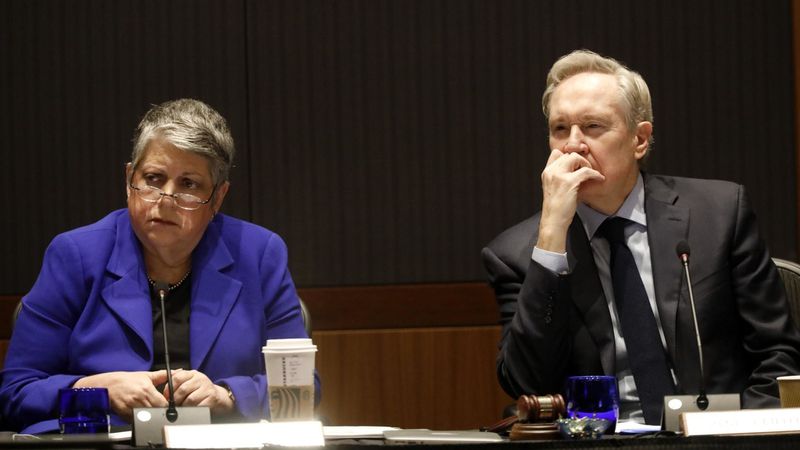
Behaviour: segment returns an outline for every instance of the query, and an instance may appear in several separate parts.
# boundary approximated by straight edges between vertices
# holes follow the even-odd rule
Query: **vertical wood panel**
[[[332,425],[379,425],[409,428],[451,429],[474,429],[492,424],[501,418],[501,411],[513,401],[500,389],[495,377],[495,344],[499,339],[500,327],[464,327],[403,330],[327,331],[314,333],[314,340],[318,347],[317,367],[324,384],[319,412]]]

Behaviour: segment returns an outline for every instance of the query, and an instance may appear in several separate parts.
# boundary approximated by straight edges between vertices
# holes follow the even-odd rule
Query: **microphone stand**
[[[165,363],[167,375],[167,379],[170,395],[168,401],[168,407],[166,411],[166,418],[171,423],[175,422],[178,418],[178,414],[174,398],[174,390],[170,362],[170,353],[168,347],[168,343],[166,319],[165,298],[169,290],[169,285],[165,282],[159,281],[154,283],[154,288],[157,290],[160,301],[164,350]]]
[[[693,294],[689,268],[689,253],[687,244],[687,250],[679,253],[687,281],[688,290],[697,345],[699,356],[699,363],[700,379],[699,394],[696,403],[698,407],[701,411],[705,411],[709,405],[709,401],[706,392],[705,386],[704,363],[703,353],[699,327]]]
[[[690,251],[689,244],[684,240],[677,243],[676,252],[682,264],[687,284],[697,350],[699,361],[699,395],[683,395],[665,396],[664,403],[664,415],[662,425],[668,431],[681,432],[682,428],[680,421],[680,413],[691,412],[741,410],[740,394],[736,393],[726,394],[715,394],[707,395],[703,351],[698,319],[689,268],[689,261]]]
[[[167,381],[169,392],[168,406],[166,410],[161,407],[133,407],[133,443],[137,447],[161,445],[165,443],[164,426],[172,424],[177,425],[202,425],[211,423],[210,414],[210,408],[206,406],[177,407],[174,398],[174,388],[170,363],[170,353],[168,347],[165,300],[169,290],[169,285],[161,281],[153,282],[153,287],[159,298],[162,318],[162,324],[164,351],[164,357],[167,375]]]

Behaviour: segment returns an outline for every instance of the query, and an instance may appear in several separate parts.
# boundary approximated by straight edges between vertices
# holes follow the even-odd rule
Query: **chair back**
[[[17,304],[11,318],[11,325],[10,330],[13,332],[17,319],[20,313],[22,307],[22,303],[21,298],[17,303]]]
[[[790,261],[777,258],[773,258],[773,261],[777,267],[785,288],[793,322],[798,329],[800,329],[800,264]]]
[[[312,336],[312,322],[310,313],[306,305],[301,298],[298,297],[305,329],[306,333],[310,339]]]

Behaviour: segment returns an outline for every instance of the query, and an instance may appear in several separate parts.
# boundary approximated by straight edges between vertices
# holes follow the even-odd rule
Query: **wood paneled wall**
[[[411,428],[451,429],[474,429],[490,425],[501,419],[502,409],[513,402],[500,388],[496,378],[495,359],[500,332],[500,326],[483,327],[457,327],[314,332],[314,340],[318,347],[317,366],[324,385],[319,414],[333,425],[373,424]]]
[[[497,310],[491,289],[483,283],[444,284],[301,289],[299,293],[310,310],[314,326],[313,340],[318,346],[317,366],[324,385],[319,414],[334,425],[371,424],[396,426],[405,428],[472,429],[489,425],[500,419],[503,408],[514,401],[500,389],[496,377],[495,362],[500,334]]]

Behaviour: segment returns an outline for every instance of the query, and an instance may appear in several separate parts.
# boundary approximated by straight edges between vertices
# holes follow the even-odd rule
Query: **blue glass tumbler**
[[[65,434],[86,433],[108,433],[110,429],[109,414],[110,409],[108,392],[107,388],[65,388],[59,390],[59,424],[61,433]]]
[[[612,376],[593,376],[574,376],[567,379],[566,391],[567,411],[568,417],[573,418],[586,417],[604,419],[611,421],[607,433],[613,434],[619,414],[619,399],[616,378]]]

